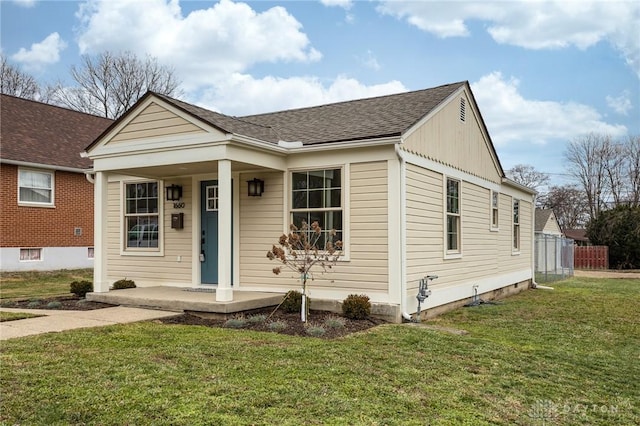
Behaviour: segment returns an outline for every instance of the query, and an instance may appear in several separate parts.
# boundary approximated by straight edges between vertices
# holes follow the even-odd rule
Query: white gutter
[[[400,144],[395,144],[395,150],[397,155],[400,160],[400,237],[401,264],[400,266],[401,274],[401,284],[400,282],[401,291],[400,306],[402,318],[411,322],[412,317],[406,310],[406,294],[407,290],[406,273],[406,260],[407,256],[406,249],[406,160],[403,152],[400,148]]]
[[[0,163],[25,167],[40,169],[52,170],[56,170],[77,173],[85,173],[87,169],[75,168],[63,166],[50,165],[46,164],[35,163],[20,161],[5,159],[0,159]]]
[[[92,184],[96,183],[95,182],[95,174],[92,169],[88,171],[85,171],[85,176],[88,182],[89,182]]]

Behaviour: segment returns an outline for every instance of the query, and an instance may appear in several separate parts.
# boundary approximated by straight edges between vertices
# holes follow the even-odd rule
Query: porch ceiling
[[[158,179],[213,173],[217,173],[218,169],[218,161],[206,161],[204,162],[198,162],[182,164],[173,164],[157,166],[131,168],[111,171],[109,172],[121,173],[127,175]],[[265,169],[254,164],[250,164],[241,162],[232,161],[232,172],[241,172],[245,171]]]

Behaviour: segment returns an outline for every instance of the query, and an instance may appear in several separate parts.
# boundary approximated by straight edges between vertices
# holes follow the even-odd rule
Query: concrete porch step
[[[159,287],[150,287],[116,290],[112,290],[106,293],[87,293],[86,300],[117,305],[142,307],[180,312],[190,311],[223,314],[230,314],[248,311],[278,305],[282,300],[285,294],[264,292],[234,291],[232,301],[224,302],[216,302],[215,291],[195,291],[183,288],[158,286]]]

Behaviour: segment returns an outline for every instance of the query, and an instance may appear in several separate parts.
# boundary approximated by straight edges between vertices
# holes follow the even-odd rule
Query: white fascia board
[[[394,145],[402,142],[400,136],[396,137],[391,137],[367,139],[353,141],[335,142],[315,144],[307,145],[300,148],[292,148],[288,149],[288,153],[302,153],[314,151],[323,151],[344,149],[348,149],[368,147],[384,145]]]
[[[36,169],[54,170],[86,174],[84,173],[91,172],[91,169],[85,169],[69,167],[52,165],[36,163],[20,161],[4,159],[0,159],[0,163],[25,167]]]
[[[502,178],[502,182],[504,185],[512,187],[526,193],[530,195],[535,196],[537,195],[537,191],[534,190],[528,187],[518,183],[508,178]]]
[[[127,155],[139,153],[150,153],[171,150],[181,150],[206,145],[224,144],[229,143],[232,135],[228,134],[222,139],[214,139],[212,134],[194,134],[177,137],[174,135],[148,139],[133,141],[129,144],[125,144],[119,143],[112,146],[101,146],[92,151],[90,155],[90,159],[97,159],[105,157],[110,157]]]

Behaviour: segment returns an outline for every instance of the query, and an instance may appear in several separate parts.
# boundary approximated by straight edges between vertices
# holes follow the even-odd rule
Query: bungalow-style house
[[[93,184],[88,181],[84,171],[91,168],[91,160],[79,157],[82,150],[111,124],[112,120],[98,117],[43,103],[2,94],[0,100],[1,113],[0,144],[1,183],[0,188],[0,267],[1,271],[52,270],[74,268],[88,268],[93,266]]]
[[[343,256],[330,274],[314,276],[309,292],[313,304],[338,308],[345,297],[353,293],[369,295],[375,313],[397,322],[416,314],[419,280],[429,274],[439,277],[430,283],[431,294],[420,308],[431,313],[453,304],[461,304],[476,294],[488,298],[529,287],[533,276],[533,191],[506,178],[467,81],[419,91],[243,117],[228,116],[150,92],[85,149],[95,166],[95,292],[108,292],[113,281],[127,277],[139,286],[175,286],[196,289],[215,288],[215,294],[202,293],[213,301],[229,302],[240,292],[283,292],[300,288],[299,277],[271,273],[275,265],[265,255],[293,223],[318,221],[324,230],[335,229],[343,245]]]

